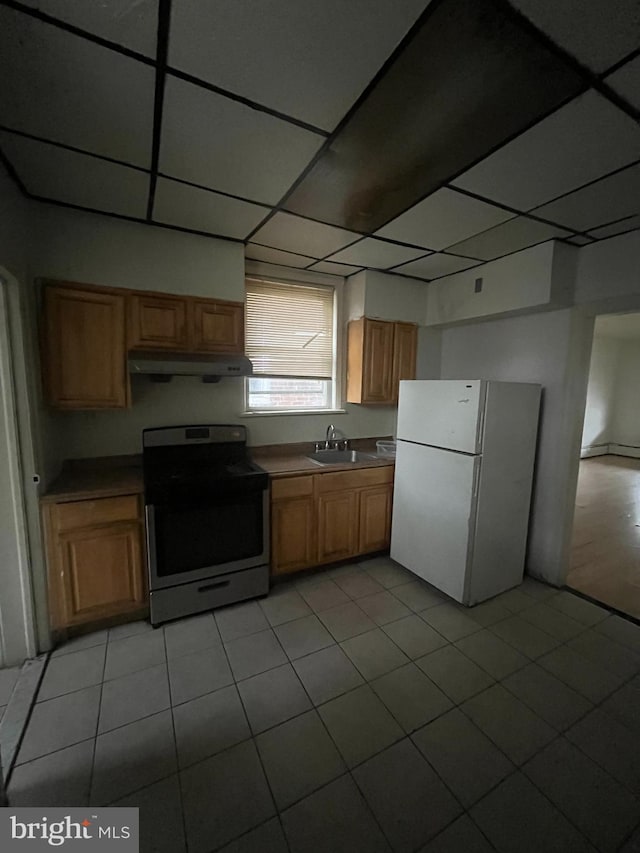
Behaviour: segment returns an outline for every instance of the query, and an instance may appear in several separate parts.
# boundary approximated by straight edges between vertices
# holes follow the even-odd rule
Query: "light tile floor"
[[[8,788],[12,805],[132,805],[140,807],[144,851],[203,853],[220,850],[230,853],[419,851],[423,853],[633,851],[640,850],[640,628],[578,597],[531,581],[471,610],[460,608],[384,556],[287,582],[268,597],[152,629],[147,623],[135,623],[74,640],[53,653]]]

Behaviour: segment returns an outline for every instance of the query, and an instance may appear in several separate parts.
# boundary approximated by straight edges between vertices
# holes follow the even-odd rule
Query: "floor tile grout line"
[[[259,748],[256,739],[256,735],[254,734],[241,691],[239,690],[237,684],[239,683],[235,680],[235,676],[224,642],[223,644],[223,648],[229,669],[234,677],[234,686],[242,708],[245,720],[247,724],[247,728],[250,734],[250,739],[258,759],[271,799],[275,812],[280,824],[287,847],[290,851],[290,847],[280,815],[277,803]]]
[[[102,703],[104,684],[104,676],[106,671],[108,648],[105,644],[104,652],[102,681],[100,687],[98,706],[98,712],[96,716],[96,720],[95,731],[93,741],[93,746],[87,802],[90,806],[92,803],[92,798],[94,782],[96,756],[99,724],[102,710]]]
[[[173,748],[180,804],[181,821],[183,836],[186,850],[188,847],[188,841],[182,784],[182,780],[180,770],[180,766],[177,737],[175,725],[175,720],[172,701],[171,684],[169,676],[169,662],[166,638],[166,633],[163,627],[163,642],[165,658],[165,669],[168,686],[170,707],[169,710],[171,717],[171,727],[173,738]]]

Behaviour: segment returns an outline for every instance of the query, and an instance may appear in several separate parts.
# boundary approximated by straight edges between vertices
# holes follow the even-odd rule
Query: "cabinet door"
[[[388,549],[390,542],[392,500],[392,484],[365,489],[360,492],[359,521],[359,538],[358,553],[364,553]]]
[[[358,524],[357,501],[358,493],[352,489],[339,492],[320,495],[318,499],[318,563],[332,562],[351,557],[357,553],[358,539]]]
[[[395,403],[398,398],[399,381],[403,379],[415,379],[416,369],[417,335],[417,326],[413,324],[396,322],[394,326],[393,361],[393,399]]]
[[[244,352],[244,305],[240,303],[204,301],[196,301],[193,305],[193,346],[196,351],[240,353]]]
[[[273,501],[271,508],[271,570],[273,574],[282,574],[314,565],[315,547],[314,501],[311,495],[283,500]]]
[[[392,378],[393,356],[393,340],[394,324],[389,322],[366,319],[364,333],[363,376],[362,403],[391,403],[393,396]]]
[[[131,294],[129,298],[129,317],[128,330],[129,348],[135,349],[184,350],[188,345],[187,302],[186,298],[153,295]]]
[[[142,608],[146,602],[146,587],[143,571],[141,527],[138,521],[80,530],[61,535],[59,540],[62,602],[62,616],[66,626],[84,623]]]
[[[43,376],[49,402],[55,407],[65,409],[90,409],[123,408],[127,405],[127,384],[125,330],[125,296],[114,293],[53,286],[46,286],[44,290]]]

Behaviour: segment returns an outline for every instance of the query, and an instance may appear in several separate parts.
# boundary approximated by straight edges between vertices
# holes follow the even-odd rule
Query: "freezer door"
[[[482,436],[482,421],[486,384],[484,380],[402,380],[400,384],[397,435],[399,439],[472,454],[480,452]]]
[[[396,456],[391,546],[392,558],[459,602],[466,603],[468,576],[475,524],[476,494],[481,458],[430,447],[399,441]]]

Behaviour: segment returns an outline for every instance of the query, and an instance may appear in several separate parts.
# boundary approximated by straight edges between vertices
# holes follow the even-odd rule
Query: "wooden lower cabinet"
[[[361,490],[359,498],[359,530],[358,553],[363,554],[388,548],[390,543],[392,500],[392,485],[388,484]]]
[[[356,554],[358,541],[357,521],[358,493],[354,490],[347,490],[318,496],[318,538],[317,563],[332,562],[350,558]]]
[[[393,468],[389,466],[310,475],[279,478],[273,481],[271,495],[271,571],[275,576],[388,548],[390,541],[393,477]]]
[[[271,538],[272,555],[271,570],[273,574],[283,574],[315,565],[315,518],[313,497],[304,496],[272,502],[271,515]]]
[[[49,590],[52,630],[60,630],[141,610],[147,604],[147,590],[144,566],[143,530],[138,496],[125,496],[105,499],[48,505],[45,509],[45,527],[47,539]],[[136,518],[131,518],[133,506],[137,509]]]

